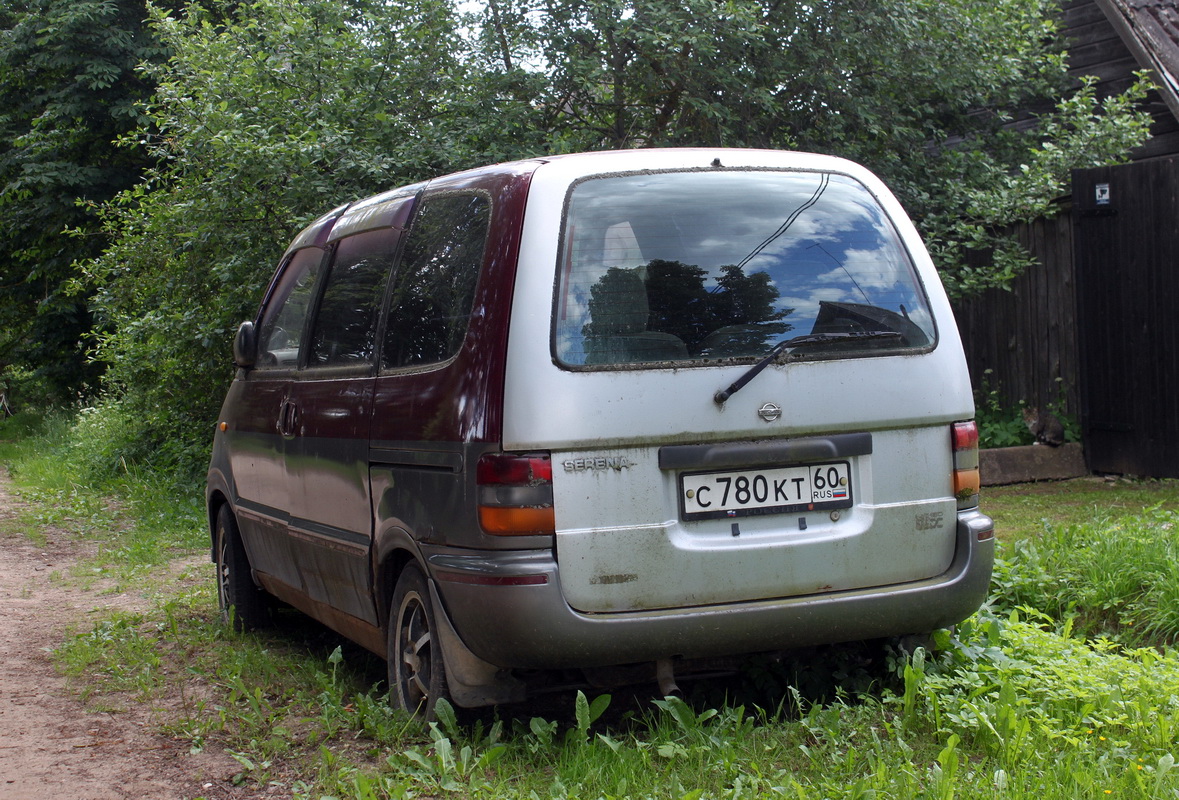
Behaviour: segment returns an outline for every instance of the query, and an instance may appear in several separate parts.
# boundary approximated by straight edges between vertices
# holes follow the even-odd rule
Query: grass
[[[90,553],[77,568],[75,577],[113,582],[113,589],[129,586],[182,555],[189,555],[207,546],[201,492],[194,486],[177,486],[164,479],[125,468],[117,472],[117,477],[96,484],[79,455],[79,447],[70,422],[64,416],[33,420],[20,416],[4,421],[0,431],[0,464],[6,464],[22,503],[8,530],[25,534],[34,544],[46,545],[46,531],[55,531],[85,544]]]
[[[690,685],[685,698],[654,699],[648,692],[605,694],[568,692],[512,708],[457,716],[441,709],[438,722],[424,727],[387,706],[380,661],[294,613],[282,614],[273,630],[241,636],[218,623],[211,570],[200,583],[167,582],[170,560],[203,552],[205,533],[191,500],[159,489],[151,476],[131,474],[99,491],[76,480],[25,432],[20,444],[0,444],[0,459],[11,465],[35,529],[43,516],[66,535],[101,540],[90,566],[160,596],[147,613],[110,615],[68,639],[57,652],[60,667],[95,708],[117,708],[131,702],[152,706],[163,730],[194,748],[222,747],[237,760],[241,785],[293,798],[691,798],[1037,798],[1176,797],[1179,793],[1179,656],[1172,649],[1176,556],[1179,551],[1179,483],[1087,480],[986,490],[983,505],[998,521],[1002,542],[995,594],[987,608],[940,640],[946,648],[937,656],[865,658],[872,648],[832,648],[808,653],[789,663],[754,662],[739,680]]]
[[[1169,510],[1179,510],[1179,481],[1112,477],[1108,479],[1096,476],[1064,481],[1050,481],[1009,486],[985,487],[982,493],[982,506],[995,519],[997,534],[1001,539],[1012,540],[1038,535],[1046,525],[1060,526],[1097,523],[1108,517],[1134,513],[1156,505]]]

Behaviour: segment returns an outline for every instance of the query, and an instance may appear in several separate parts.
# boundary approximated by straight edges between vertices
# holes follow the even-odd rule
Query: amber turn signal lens
[[[533,508],[527,507],[503,507],[479,506],[480,524],[487,533],[499,535],[517,535],[550,534],[555,531],[555,515],[552,507]]]
[[[971,470],[956,470],[954,474],[954,491],[955,497],[962,499],[966,499],[979,493],[981,488],[981,478],[979,469],[973,469]]]

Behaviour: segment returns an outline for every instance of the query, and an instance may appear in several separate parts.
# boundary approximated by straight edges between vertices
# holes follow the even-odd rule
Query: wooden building
[[[1009,403],[1041,407],[1056,404],[1081,419],[1087,464],[1092,471],[1179,478],[1179,292],[1179,8],[1176,0],[1069,0],[1064,7],[1065,32],[1070,44],[1070,67],[1075,75],[1096,75],[1103,95],[1123,91],[1133,80],[1135,70],[1148,69],[1160,90],[1151,93],[1147,106],[1154,118],[1151,140],[1133,153],[1130,165],[1075,171],[1072,196],[1062,200],[1062,214],[1020,229],[1019,237],[1042,262],[1013,283],[1012,292],[994,290],[956,305],[975,385],[997,390]]]

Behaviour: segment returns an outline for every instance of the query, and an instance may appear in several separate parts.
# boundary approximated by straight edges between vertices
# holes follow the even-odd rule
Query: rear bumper
[[[713,606],[624,613],[586,614],[573,610],[562,597],[558,565],[549,551],[485,552],[438,550],[427,554],[428,567],[456,633],[473,653],[498,667],[544,669],[610,666],[679,657],[694,658],[735,655],[925,632],[956,624],[975,612],[988,595],[994,555],[993,522],[976,509],[958,514],[955,556],[943,574],[916,582],[833,593]]]

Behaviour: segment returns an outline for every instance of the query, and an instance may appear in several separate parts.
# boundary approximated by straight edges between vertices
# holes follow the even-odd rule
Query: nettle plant
[[[1030,445],[1036,441],[1024,417],[1028,407],[1023,400],[1013,406],[988,380],[993,371],[987,369],[982,384],[975,392],[975,417],[979,432],[980,448],[997,448]],[[1057,399],[1045,406],[1042,410],[1058,418],[1064,427],[1065,442],[1080,442],[1080,424],[1076,418],[1064,412],[1064,393],[1061,379],[1057,378],[1059,390]]]

